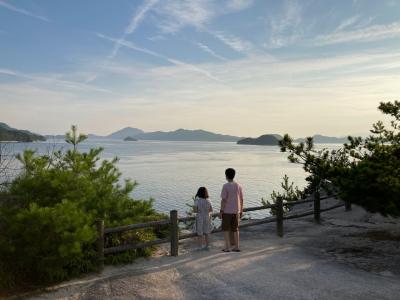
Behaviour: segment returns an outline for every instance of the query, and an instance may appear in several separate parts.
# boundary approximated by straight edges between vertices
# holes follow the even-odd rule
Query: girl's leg
[[[200,249],[202,247],[203,241],[203,235],[198,235],[198,242]]]
[[[206,234],[205,237],[205,241],[206,247],[209,247],[210,243],[210,234]]]

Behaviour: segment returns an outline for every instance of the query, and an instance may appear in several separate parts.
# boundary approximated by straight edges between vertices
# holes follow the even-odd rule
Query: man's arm
[[[241,186],[240,187],[239,191],[240,201],[241,208],[240,213],[240,217],[242,217],[243,211],[243,201],[244,203],[243,198],[243,194]]]
[[[221,206],[220,211],[224,211],[225,207],[225,205],[226,199],[222,198],[221,201]]]

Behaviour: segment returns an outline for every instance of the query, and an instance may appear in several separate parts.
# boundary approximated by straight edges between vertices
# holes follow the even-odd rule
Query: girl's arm
[[[194,202],[193,208],[193,212],[196,213],[198,213],[198,208],[197,203],[198,205],[197,198]]]
[[[209,206],[209,212],[212,212],[213,210],[211,202],[208,200]]]

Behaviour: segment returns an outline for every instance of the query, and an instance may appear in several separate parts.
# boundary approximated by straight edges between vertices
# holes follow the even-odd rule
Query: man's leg
[[[239,231],[238,229],[235,233],[234,231],[235,248],[233,249],[239,249],[240,244],[239,237]]]
[[[232,229],[234,238],[235,248],[234,246],[233,250],[238,250],[239,248],[239,215],[235,215],[235,217],[232,221]]]
[[[234,232],[232,231],[228,232],[230,233],[230,242],[231,246],[234,246],[236,244],[235,241]]]
[[[224,236],[225,248],[223,249],[227,250],[230,250],[230,232],[228,231],[224,231]]]

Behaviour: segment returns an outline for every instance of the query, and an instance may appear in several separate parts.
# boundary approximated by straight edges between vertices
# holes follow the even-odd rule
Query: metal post
[[[100,219],[97,219],[96,221],[97,237],[96,245],[98,258],[98,263],[99,271],[102,271],[104,267],[104,220]]]
[[[277,234],[279,237],[283,237],[283,199],[280,197],[278,197],[276,203],[276,220],[277,230]]]
[[[171,233],[171,240],[170,255],[173,256],[178,256],[178,248],[179,236],[178,219],[178,215],[177,210],[172,210],[170,211]]]

